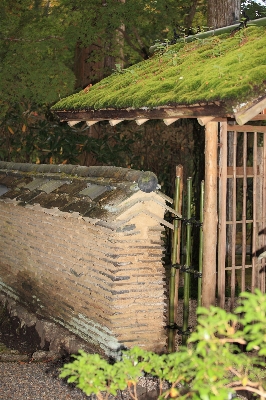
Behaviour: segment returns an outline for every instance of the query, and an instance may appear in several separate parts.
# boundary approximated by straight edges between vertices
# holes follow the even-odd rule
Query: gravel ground
[[[0,372],[1,376],[0,383],[0,400],[6,400],[82,400],[87,399],[96,400],[96,396],[87,396],[81,391],[58,377],[59,368],[62,364],[61,360],[60,362],[42,363],[4,362],[0,362]],[[141,378],[137,390],[139,400],[150,400],[158,398],[157,381]],[[117,393],[119,394],[115,397],[110,396],[110,400],[127,400],[132,399],[127,391]]]
[[[7,316],[0,312],[0,400],[80,400],[87,399],[96,400],[96,396],[87,396],[73,385],[68,384],[63,380],[59,378],[59,369],[66,363],[70,361],[69,355],[62,359],[51,361],[48,357],[48,361],[34,362],[31,361],[35,351],[40,352],[39,338],[35,331],[30,329],[24,332],[19,329],[19,322],[12,320]],[[153,379],[149,379],[141,377],[137,388],[138,400],[151,400],[158,399],[158,382]],[[196,302],[191,301],[190,306],[190,312],[189,326],[195,326],[195,316]],[[127,400],[132,399],[127,391],[118,393],[116,397],[110,397],[110,400]],[[180,310],[178,314],[180,319],[182,314],[182,301],[179,305]],[[182,337],[177,334],[177,348],[180,343]],[[237,396],[241,399],[247,400],[247,397]],[[6,357],[2,354],[7,352]],[[12,363],[9,357],[14,360]],[[27,361],[23,358],[26,357]]]
[[[47,372],[48,368],[47,363],[12,363],[10,362],[6,363],[2,362],[0,365],[0,372],[1,376],[0,383],[0,400],[7,400],[61,400],[74,399],[78,400],[89,399],[84,393],[65,384],[63,380],[55,378],[52,373]]]

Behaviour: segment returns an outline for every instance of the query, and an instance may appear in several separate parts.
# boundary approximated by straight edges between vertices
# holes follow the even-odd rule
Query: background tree
[[[2,160],[34,162],[102,163],[139,168],[149,167],[149,159],[137,163],[138,158],[131,154],[133,150],[130,137],[125,145],[123,132],[118,134],[117,127],[110,133],[107,128],[108,124],[98,124],[99,129],[89,130],[87,126],[78,126],[71,130],[66,124],[61,124],[49,111],[49,107],[61,97],[65,97],[91,83],[95,83],[118,68],[122,69],[138,62],[150,56],[149,49],[157,40],[173,42],[177,37],[183,37],[190,29],[195,32],[199,26],[206,25],[207,0],[89,0],[26,0],[19,2],[12,0],[2,0],[0,18],[0,60],[0,156]],[[225,0],[221,2],[214,0],[208,3],[214,14],[219,15],[219,23],[224,19],[224,15],[232,12],[224,6]],[[249,0],[245,2],[247,8],[256,14],[255,1]],[[235,10],[239,5],[238,0],[231,0],[227,3],[234,4]],[[258,6],[257,16],[263,15],[263,6]],[[169,171],[169,163],[166,159],[167,166],[162,166],[161,170]],[[121,152],[114,151],[114,146]],[[147,136],[147,132],[142,135]],[[99,155],[104,154],[104,158]]]
[[[208,0],[207,19],[208,26],[213,28],[217,28],[234,24],[240,19],[240,8],[241,0]]]

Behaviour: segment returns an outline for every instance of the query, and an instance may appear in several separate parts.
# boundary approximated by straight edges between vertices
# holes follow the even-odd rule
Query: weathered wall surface
[[[156,207],[162,208],[160,213],[163,217],[163,208],[159,206],[146,204],[147,214],[143,213],[139,202],[120,218],[120,228],[110,229],[96,219],[84,218],[75,213],[62,212],[55,208],[47,210],[39,205],[19,206],[16,200],[0,201],[1,222],[0,229],[0,290],[37,315],[56,322],[87,341],[96,345],[108,355],[116,355],[121,346],[130,347],[137,345],[155,351],[164,351],[166,339],[164,321],[166,305],[164,281],[164,269],[161,262],[162,252],[161,234],[162,226],[148,215],[148,208],[157,214]],[[129,220],[128,224],[121,224],[124,219]],[[148,199],[150,194],[142,193]]]

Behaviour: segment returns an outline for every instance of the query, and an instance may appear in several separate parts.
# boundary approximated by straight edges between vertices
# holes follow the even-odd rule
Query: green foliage
[[[47,104],[58,100],[73,91],[75,78],[70,66],[73,59],[76,37],[66,37],[67,26],[62,15],[58,14],[59,10],[57,6],[50,7],[48,1],[47,3],[30,0],[15,3],[8,0],[3,0],[1,4],[0,23],[1,27],[0,42],[0,56],[1,60],[0,75],[0,89],[1,109],[3,104],[13,104],[24,99],[39,104]]]
[[[65,123],[60,123],[46,107],[39,107],[24,103],[19,103],[14,107],[10,107],[4,118],[0,122],[0,159],[8,161],[21,162],[42,163],[46,164],[53,163],[59,164],[64,163],[76,164],[88,153],[93,155],[96,164],[121,166],[126,167],[128,163],[138,161],[132,154],[131,146],[134,140],[115,132],[112,135],[104,134],[97,137],[90,137],[88,134],[89,128],[84,124],[76,128],[71,128]]]
[[[259,18],[266,17],[265,6],[266,5],[262,5],[261,2],[259,3],[253,0],[247,0],[243,1],[243,0],[241,2],[241,8],[242,12],[244,10],[250,19],[253,20],[257,18]]]
[[[158,378],[160,382],[160,399],[172,398],[201,400],[223,400],[232,398],[236,390],[247,390],[261,396],[261,398],[266,398],[266,366],[264,357],[266,353],[266,295],[257,290],[254,294],[242,292],[240,304],[233,314],[216,307],[204,308],[198,308],[198,326],[189,339],[189,347],[181,347],[177,353],[159,355],[136,347],[124,352],[121,360],[112,365],[97,355],[90,355],[80,350],[79,355],[73,356],[75,360],[62,368],[61,377],[68,378],[68,382],[73,382],[88,395],[95,393],[98,399],[108,398],[109,394],[115,395],[117,390],[129,389],[132,398],[137,399],[136,388],[138,377],[144,374]],[[236,342],[241,345],[247,344],[247,350],[256,350],[255,353],[240,353],[235,346]],[[168,389],[163,389],[163,382],[168,382]]]
[[[237,313],[241,314],[240,323],[244,326],[244,330],[245,337],[248,342],[247,346],[247,350],[252,350],[254,349],[258,351],[258,355],[262,356],[266,356],[266,304],[265,295],[261,293],[258,289],[255,289],[255,295],[246,292],[242,294],[242,303],[236,310]]]
[[[32,107],[31,104],[19,103],[14,107],[10,108],[0,123],[0,156],[1,160],[20,162],[45,163],[77,163],[80,152],[80,135],[75,134],[66,124],[59,124],[45,107]]]
[[[176,18],[176,12],[178,11],[178,23],[183,23],[190,12],[190,2],[170,0],[166,4],[164,0],[119,1],[115,0],[100,1],[96,0],[68,0],[46,1],[26,0],[13,3],[8,0],[3,0],[1,4],[0,23],[1,27],[0,40],[0,86],[1,112],[3,116],[5,104],[9,105],[23,100],[42,105],[52,103],[73,92],[75,84],[74,67],[76,46],[88,48],[87,59],[81,62],[90,62],[96,65],[96,69],[102,69],[100,76],[105,76],[111,73],[110,59],[127,66],[148,57],[149,46],[157,39],[162,39],[169,34],[173,38],[173,29],[177,23]],[[92,72],[89,78],[91,82],[95,81],[94,76],[95,72],[92,67]],[[206,1],[197,1],[199,7]],[[106,57],[107,61],[102,63]]]

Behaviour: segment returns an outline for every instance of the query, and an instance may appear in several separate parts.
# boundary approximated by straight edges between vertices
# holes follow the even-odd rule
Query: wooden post
[[[227,122],[220,122],[220,148],[219,171],[219,212],[218,233],[219,231],[218,240],[218,280],[217,284],[218,288],[218,303],[219,307],[224,308],[225,302],[225,271],[226,249],[226,211],[227,189]]]
[[[206,123],[205,136],[205,192],[204,207],[203,230],[203,268],[202,291],[202,305],[207,308],[211,305],[215,305],[216,279],[216,268],[217,234],[217,169],[218,135],[218,123],[213,121]]]

